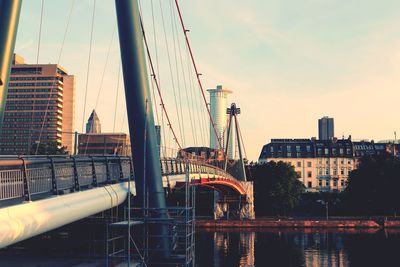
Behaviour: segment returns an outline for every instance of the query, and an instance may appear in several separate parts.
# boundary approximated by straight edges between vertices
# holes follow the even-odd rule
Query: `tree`
[[[68,154],[68,150],[67,152],[66,147],[61,146],[56,142],[51,142],[49,143],[44,143],[36,144],[38,143],[33,144],[31,150],[31,154],[36,155],[64,155]]]
[[[293,167],[288,164],[281,161],[277,162],[272,161],[265,164],[258,164],[250,165],[248,169],[249,171],[249,175],[254,182],[255,206],[256,215],[285,215],[299,204],[304,188],[303,184],[298,180],[298,176]]]
[[[345,202],[347,207],[352,214],[367,215],[392,215],[400,210],[400,195],[398,191],[400,187],[400,160],[388,154],[384,155],[378,155],[362,158],[358,169],[355,170],[350,173],[348,185],[345,191]]]

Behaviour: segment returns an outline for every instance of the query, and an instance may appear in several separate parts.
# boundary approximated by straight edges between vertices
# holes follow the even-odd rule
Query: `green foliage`
[[[60,147],[60,145],[56,142],[50,142],[52,143],[47,143],[33,144],[31,150],[31,154],[34,155],[64,155],[68,154],[68,151],[66,149],[66,147]]]
[[[281,161],[276,163],[272,161],[265,164],[257,164],[249,166],[249,172],[250,176],[254,182],[255,206],[255,211],[258,216],[273,215],[285,215],[299,204],[301,196],[304,191],[304,186],[298,179],[297,173],[295,172],[294,167]]]
[[[379,155],[377,156],[366,157],[361,160],[360,167],[350,173],[348,185],[345,192],[345,200],[346,206],[350,212],[356,215],[392,215],[399,211],[400,211],[400,196],[399,192],[400,184],[400,160],[388,155]]]

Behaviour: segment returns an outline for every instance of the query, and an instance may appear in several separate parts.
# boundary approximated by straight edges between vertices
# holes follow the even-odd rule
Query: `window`
[[[322,187],[322,180],[319,180],[319,186]]]
[[[322,168],[319,168],[319,175],[322,175]]]
[[[343,155],[344,151],[343,147],[342,149],[341,147],[340,149],[339,152],[340,150],[340,155]]]
[[[312,188],[312,182],[309,181],[307,185],[308,188]]]
[[[319,147],[317,151],[318,155],[322,155],[322,149],[320,148]]]
[[[337,187],[337,183],[338,184],[336,180],[334,182],[334,187]]]
[[[287,152],[287,157],[291,157],[292,156],[291,152]]]
[[[307,152],[311,152],[311,148],[308,144],[306,147]]]
[[[296,173],[297,173],[298,178],[302,178],[302,175],[301,171],[297,171]]]
[[[297,167],[301,167],[301,162],[299,160],[297,163]]]
[[[307,167],[312,167],[312,162],[308,161],[310,162],[307,162]]]
[[[312,178],[312,172],[310,171],[307,172],[307,177],[310,178]]]
[[[274,149],[271,145],[270,150],[270,152],[273,153],[274,151]]]
[[[346,149],[346,154],[349,155],[351,154],[351,149],[349,148]]]
[[[336,148],[332,148],[332,154],[335,155],[336,155]]]
[[[329,167],[327,168],[326,169],[326,175],[329,175],[330,171]]]
[[[329,181],[327,179],[326,183],[326,187],[329,187]]]
[[[297,145],[296,148],[296,152],[300,152],[300,150],[301,150],[299,145]]]
[[[341,180],[341,185],[342,187],[345,186],[345,181],[343,180]]]
[[[334,168],[333,173],[335,175],[337,175],[337,168]]]
[[[325,148],[325,155],[329,155],[329,149],[327,148]]]
[[[287,151],[291,151],[291,146],[289,144],[287,147]]]
[[[344,168],[341,168],[341,175],[344,175]]]

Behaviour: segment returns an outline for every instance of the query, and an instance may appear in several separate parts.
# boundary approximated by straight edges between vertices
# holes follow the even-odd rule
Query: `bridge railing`
[[[0,200],[19,198],[23,197],[24,199],[29,201],[33,195],[44,193],[48,193],[59,194],[66,190],[76,191],[106,183],[114,183],[114,182],[127,179],[132,174],[131,159],[127,157],[58,157],[54,156],[45,158],[43,157],[26,157],[20,158],[4,157],[0,158]]]
[[[23,198],[29,201],[33,195],[47,193],[58,194],[70,191],[77,191],[109,183],[113,183],[124,180],[133,175],[133,165],[130,157],[109,156],[77,157],[55,156],[48,157],[0,157],[0,200]],[[176,158],[165,158],[161,160],[161,168],[163,176],[180,175],[185,174],[186,163],[188,162],[189,166],[189,172],[193,174],[200,174],[210,179],[227,179],[234,183],[239,183],[236,179],[221,169],[215,166],[207,164],[203,161],[192,160]]]

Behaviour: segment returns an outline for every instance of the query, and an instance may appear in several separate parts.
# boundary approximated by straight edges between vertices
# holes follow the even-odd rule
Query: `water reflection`
[[[304,267],[316,267],[325,266],[329,267],[368,266],[400,266],[397,250],[400,246],[400,230],[385,231],[374,229],[363,229],[359,230],[351,229],[342,230],[332,229],[319,230],[311,229],[296,230],[284,229],[269,229],[255,232],[250,229],[231,229],[222,231],[204,230],[199,229],[197,234],[196,247],[196,266],[230,267],[237,266],[243,267],[254,266]]]

